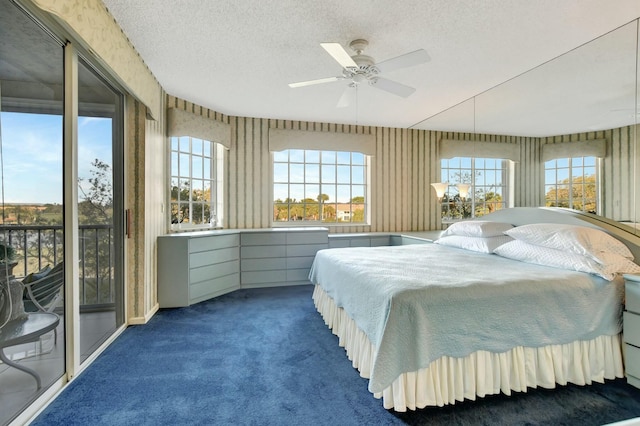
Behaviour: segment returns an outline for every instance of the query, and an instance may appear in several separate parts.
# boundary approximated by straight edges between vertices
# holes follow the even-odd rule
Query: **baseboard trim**
[[[143,325],[147,323],[155,314],[159,309],[159,304],[157,303],[142,317],[133,317],[128,319],[128,324],[131,325]]]

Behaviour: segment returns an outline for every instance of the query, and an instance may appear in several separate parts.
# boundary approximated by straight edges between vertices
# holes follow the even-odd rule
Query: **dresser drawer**
[[[236,274],[240,272],[239,260],[234,260],[228,262],[195,268],[190,269],[189,274],[190,284],[197,283],[211,279],[236,273]]]
[[[640,282],[632,281],[627,279],[625,286],[625,300],[626,310],[640,314]]]
[[[627,344],[625,346],[625,369],[627,374],[633,376],[637,378],[640,377],[640,348]]]
[[[308,256],[306,257],[288,257],[286,260],[286,269],[305,269],[309,270],[316,256]]]
[[[623,329],[624,336],[624,342],[640,347],[640,315],[629,312],[623,312],[624,330]]]
[[[336,237],[338,238],[333,238],[329,239],[329,247],[327,248],[342,248],[349,247],[350,245],[350,239],[346,238],[342,238]]]
[[[627,383],[637,388],[640,388],[640,379],[631,375],[630,376],[627,372]]]
[[[288,245],[286,248],[286,256],[288,257],[311,256],[315,256],[318,250],[324,249],[328,248],[326,244],[310,244],[308,245]]]
[[[243,259],[241,263],[241,272],[256,271],[279,270],[287,269],[286,258],[258,258],[256,259]]]
[[[370,246],[373,247],[383,246],[387,246],[391,245],[391,240],[390,236],[386,236],[382,237],[372,237],[370,242]]]
[[[226,248],[189,254],[189,264],[190,268],[193,268],[217,264],[239,259],[239,250],[237,246],[236,247]]]
[[[189,240],[189,253],[193,253],[237,246],[239,245],[239,236],[236,234],[231,234],[229,235],[223,235],[203,237],[193,238]]]
[[[227,275],[220,277],[211,279],[191,285],[190,288],[190,304],[196,303],[235,289],[239,289],[239,276],[238,272],[233,274]]]
[[[286,234],[283,232],[274,231],[265,233],[257,232],[243,233],[241,236],[241,246],[259,246],[278,245],[282,245],[286,244]]]
[[[328,244],[328,235],[327,231],[318,232],[318,231],[311,232],[307,231],[292,231],[287,233],[287,244]]]
[[[287,276],[287,270],[275,270],[273,271],[249,271],[241,273],[241,285],[248,285],[272,283],[277,283],[281,284],[286,282]]]
[[[268,258],[282,258],[286,257],[286,245],[281,245],[279,246],[245,246],[241,247],[241,258],[244,262],[245,259]]]

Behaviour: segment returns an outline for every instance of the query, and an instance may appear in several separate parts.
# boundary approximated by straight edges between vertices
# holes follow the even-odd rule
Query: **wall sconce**
[[[470,184],[458,183],[456,186],[458,190],[460,198],[462,199],[466,199],[468,195],[469,187],[470,189]]]
[[[448,187],[448,183],[446,182],[443,183],[441,182],[437,183],[431,183],[431,186],[435,189],[438,200],[438,203],[441,203],[444,195]]]

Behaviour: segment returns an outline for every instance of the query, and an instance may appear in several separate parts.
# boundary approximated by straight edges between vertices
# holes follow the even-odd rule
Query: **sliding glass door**
[[[85,63],[82,59],[78,65],[78,211],[79,237],[80,343],[80,353],[82,362],[124,323],[122,279],[123,237],[122,220],[123,214],[122,179],[115,178],[122,175],[122,162],[113,162],[117,158],[122,158],[122,96]]]
[[[63,194],[63,111],[64,53],[62,43],[40,27],[12,2],[2,1],[0,7],[0,154],[1,198],[0,243],[10,246],[15,252],[9,271],[1,266],[0,288],[10,288],[36,273],[52,269],[64,259]],[[64,297],[64,280],[57,294],[49,301],[42,300],[42,307],[56,315],[60,321],[55,330],[34,337],[31,341],[18,344],[11,340],[12,331],[24,336],[20,330],[28,316],[41,311],[29,300],[25,300],[23,291],[12,291],[0,301],[0,348],[8,361],[0,363],[0,424],[6,424],[39,396],[44,390],[65,374]],[[19,367],[31,369],[33,375],[22,371]],[[43,317],[54,318],[49,313]]]
[[[0,1],[0,243],[11,248],[7,251],[0,247],[0,424],[10,423],[50,387],[77,373],[81,364],[124,323],[123,245],[124,241],[123,208],[123,95],[75,52],[73,44],[65,43],[13,1]],[[32,288],[44,288],[43,283],[53,284],[54,291],[46,297],[35,296],[21,289],[27,281]],[[4,259],[11,251],[12,259]]]

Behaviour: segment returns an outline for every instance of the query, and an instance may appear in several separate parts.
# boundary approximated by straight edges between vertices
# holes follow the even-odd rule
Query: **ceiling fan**
[[[417,65],[428,62],[430,58],[424,48],[386,60],[377,64],[372,57],[362,54],[369,42],[365,39],[355,39],[348,45],[354,51],[356,55],[350,56],[344,48],[338,43],[321,43],[322,47],[343,67],[342,75],[338,76],[300,82],[288,84],[291,88],[295,88],[344,80],[348,80],[349,84],[339,101],[336,107],[344,107],[349,105],[353,92],[350,88],[356,88],[360,85],[365,83],[371,86],[405,98],[411,95],[416,89],[398,82],[381,77],[380,74],[398,69]]]

